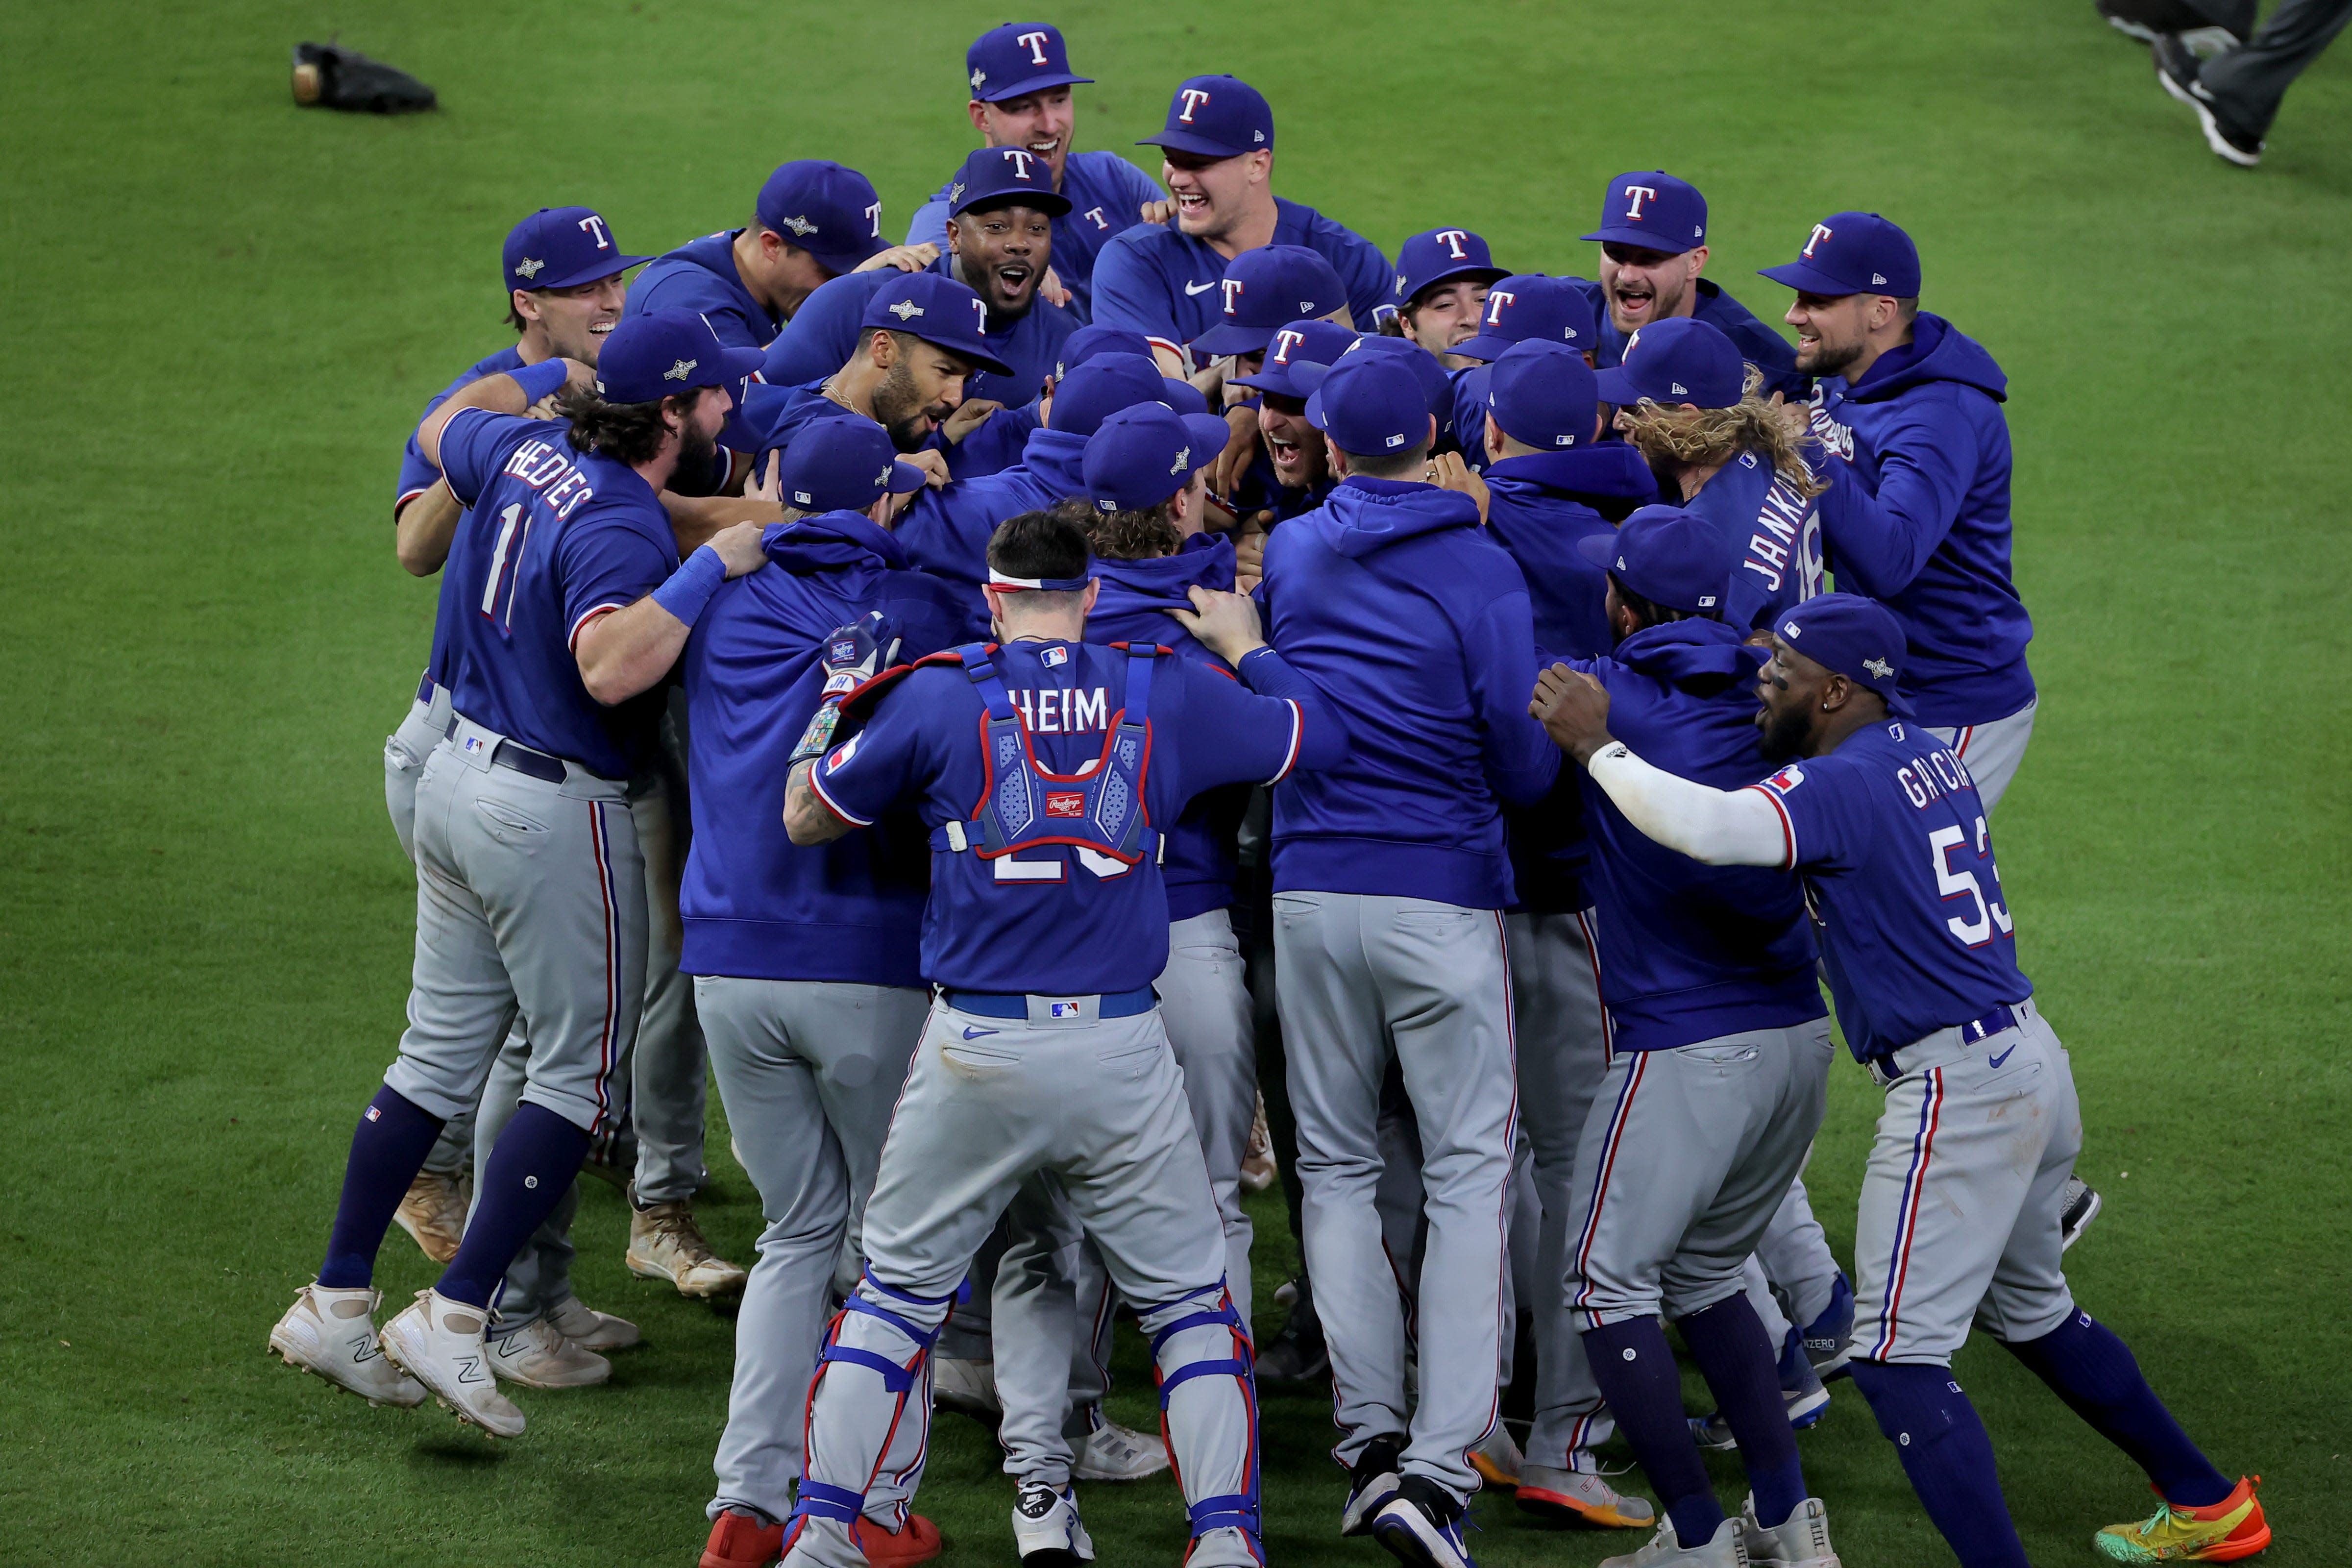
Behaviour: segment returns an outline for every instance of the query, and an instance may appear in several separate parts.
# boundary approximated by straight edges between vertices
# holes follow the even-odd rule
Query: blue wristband
[[[663,608],[689,627],[694,626],[713,594],[726,580],[725,564],[715,550],[706,544],[697,549],[672,576],[651,595]]]
[[[558,356],[532,365],[519,368],[507,374],[522,388],[527,405],[540,401],[561,389],[568,380],[568,364]]]

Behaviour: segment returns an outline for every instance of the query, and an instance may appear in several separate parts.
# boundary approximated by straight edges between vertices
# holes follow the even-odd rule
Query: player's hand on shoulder
[[[1264,578],[1264,555],[1266,538],[1276,521],[1272,510],[1259,511],[1243,521],[1234,536],[1237,590],[1244,594],[1253,594]]]
[[[1476,505],[1482,525],[1488,515],[1490,492],[1482,477],[1467,466],[1460,452],[1448,452],[1433,457],[1425,472],[1427,480],[1442,489],[1461,492],[1470,497]]]
[[[719,556],[730,579],[757,569],[766,562],[762,542],[766,523],[747,520],[722,528],[709,540],[709,544]]]
[[[908,246],[903,245],[887,248],[858,264],[853,270],[860,272],[888,267],[910,273],[924,270],[935,262],[940,253],[937,244],[926,243]]]
[[[1237,487],[1255,457],[1259,442],[1259,428],[1255,406],[1229,407],[1223,415],[1229,432],[1225,447],[1213,466],[1208,488],[1215,493],[1230,495]]]
[[[770,450],[765,467],[746,485],[745,499],[782,505],[782,490],[780,472],[782,448]]]
[[[957,444],[1003,406],[1000,401],[983,398],[968,398],[950,416],[941,427],[942,436],[950,444]]]
[[[1556,662],[1539,672],[1529,707],[1530,715],[1540,722],[1555,743],[1580,763],[1610,739],[1606,724],[1611,701],[1604,687],[1590,675]]]
[[[945,454],[935,448],[925,448],[913,453],[901,455],[898,459],[922,471],[929,488],[944,489],[953,480]],[[914,496],[911,491],[901,502],[910,503]]]
[[[595,367],[575,359],[566,358],[562,361],[565,369],[567,389],[593,393],[597,386]]]
[[[1168,223],[1174,216],[1175,204],[1171,200],[1154,200],[1141,204],[1139,207],[1139,220],[1142,224],[1157,226]]]
[[[1171,609],[1167,613],[1204,646],[1232,665],[1237,665],[1247,653],[1265,645],[1257,607],[1247,593],[1211,590],[1195,584],[1189,590],[1192,611]]]

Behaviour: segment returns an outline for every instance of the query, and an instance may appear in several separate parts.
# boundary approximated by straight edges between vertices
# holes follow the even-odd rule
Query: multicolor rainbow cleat
[[[2255,1494],[2261,1477],[2242,1478],[2235,1489],[2219,1503],[2188,1510],[2167,1503],[2143,1522],[2111,1525],[2097,1531],[2093,1543],[2110,1561],[2134,1564],[2233,1562],[2260,1552],[2270,1544],[2272,1534]]]

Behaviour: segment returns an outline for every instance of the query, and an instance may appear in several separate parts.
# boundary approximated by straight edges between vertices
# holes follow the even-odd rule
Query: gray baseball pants
[[[2038,706],[2038,696],[2018,711],[1990,722],[1958,727],[1926,727],[1930,733],[1946,742],[1968,769],[1988,816],[1991,814],[2018,772],[2027,748]]]
[[[571,766],[560,785],[490,763],[501,737],[460,718],[457,731],[428,756],[418,782],[415,839],[418,870],[418,910],[408,1024],[385,1083],[429,1113],[446,1119],[474,1109],[499,1046],[520,1017],[530,1019],[526,1081],[520,1095],[594,1133],[626,1109],[625,1057],[634,1043],[645,992],[645,873],[625,785]]]
[[[417,699],[384,745],[386,806],[404,856],[414,864],[415,858],[414,844],[416,787],[425,762],[446,731],[451,705],[447,689],[435,683],[427,698]],[[470,1110],[447,1121],[423,1166],[424,1170],[455,1178],[466,1168],[471,1152],[474,1111]]]
[[[635,804],[639,839],[645,858],[649,906],[647,991],[631,1068],[635,1192],[640,1205],[687,1201],[708,1180],[703,1151],[707,1094],[706,1042],[696,1015],[693,981],[677,971],[684,934],[679,911],[679,888],[689,828],[684,768],[672,764],[656,770],[657,787],[640,795]]]
[[[1514,1125],[1513,1007],[1504,924],[1500,912],[1395,896],[1288,891],[1273,895],[1281,1016],[1305,1194],[1305,1253],[1333,1365],[1339,1462],[1352,1466],[1373,1438],[1406,1439],[1402,1468],[1467,1498],[1480,1484],[1465,1456],[1491,1432],[1496,1415],[1505,1262],[1504,1225]],[[1405,1315],[1386,1258],[1374,1195],[1382,1176],[1379,1104],[1382,1077],[1393,1058],[1418,1123],[1426,1233],[1419,1279],[1419,1403],[1407,1421]]]
[[[1956,1029],[1946,1029],[1895,1054],[1895,1073],[1877,1072],[1887,1096],[1864,1179],[1856,1231],[1855,1356],[1874,1361],[1948,1365],[1974,1321],[2001,1342],[2024,1343],[2053,1331],[2074,1307],[2061,1265],[2063,1193],[2081,1147],[2080,1112],[2068,1055],[2031,1001],[2016,1005],[2021,1026],[1970,1043]]]
[[[1255,1489],[1257,1448],[1247,1336],[1223,1289],[1224,1245],[1181,1078],[1158,1012],[1103,1020],[1092,997],[1067,1019],[1051,1021],[1047,998],[1032,997],[1027,1023],[934,1005],[884,1148],[864,1229],[868,1268],[826,1347],[811,1393],[803,1507],[783,1560],[793,1568],[865,1568],[842,1515],[929,1426],[928,1349],[974,1253],[1021,1185],[1037,1172],[1052,1172],[1153,1343],[1165,1420],[1193,1519],[1192,1568],[1255,1568],[1260,1559],[1235,1510]]]
[[[1611,1058],[1609,1025],[1600,999],[1590,911],[1576,913],[1507,915],[1512,994],[1516,1010],[1519,1126],[1526,1139],[1540,1216],[1530,1275],[1537,1370],[1533,1423],[1523,1451],[1528,1463],[1557,1469],[1597,1469],[1590,1449],[1610,1437],[1614,1426],[1591,1373],[1564,1289],[1568,1237],[1575,1194],[1578,1146]]]
[[[713,1462],[718,1482],[709,1516],[731,1509],[785,1518],[803,1468],[803,1416],[808,1387],[833,1302],[855,1282],[837,1278],[845,1241],[853,1257],[886,1134],[929,1004],[922,989],[853,984],[704,976],[695,978],[696,1003],[720,1092],[747,1173],[760,1193],[764,1225],[736,1323],[736,1351],[728,1420]],[[906,1492],[887,1479],[868,1494],[868,1510],[887,1523]]]
[[[1757,1259],[1789,1321],[1801,1328],[1813,1323],[1831,1303],[1836,1280],[1842,1272],[1828,1244],[1823,1229],[1811,1211],[1808,1193],[1801,1176],[1795,1180],[1758,1244]]]
[[[1744,1271],[1768,1223],[1785,1197],[1824,1115],[1827,1069],[1834,1050],[1827,1017],[1800,1026],[1740,1032],[1681,1047],[1620,1053],[1610,1065],[1580,1141],[1570,1235],[1567,1288],[1581,1328],[1646,1317],[1678,1319],[1706,1310],[1742,1291]]]

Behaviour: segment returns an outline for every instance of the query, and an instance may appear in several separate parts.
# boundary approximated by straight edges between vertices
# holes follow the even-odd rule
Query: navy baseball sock
[[[1718,1408],[1738,1446],[1739,1456],[1753,1489],[1758,1522],[1769,1530],[1781,1524],[1808,1495],[1769,1336],[1746,1296],[1736,1294],[1717,1305],[1678,1320],[1676,1325],[1717,1401]]]
[[[336,1216],[318,1281],[329,1289],[362,1288],[371,1285],[373,1261],[398,1207],[437,1139],[444,1123],[389,1087],[383,1086],[364,1110],[353,1134]]]
[[[1594,1378],[1685,1549],[1705,1545],[1717,1531],[1725,1517],[1713,1493],[1682,1406],[1680,1374],[1661,1327],[1654,1318],[1645,1316],[1584,1331],[1580,1338]]]
[[[1870,1362],[1857,1358],[1850,1363],[1853,1381],[1870,1405],[1883,1433],[1895,1445],[1899,1459],[1925,1509],[1964,1568],[2031,1568],[1999,1486],[1990,1438],[1973,1407],[1948,1368],[1936,1365]]]
[[[493,1295],[524,1242],[546,1218],[576,1177],[588,1150],[589,1134],[559,1114],[533,1102],[524,1101],[498,1137],[480,1178],[480,1197],[457,1250],[435,1289],[444,1297],[488,1310]]]
[[[2224,1500],[2235,1487],[2209,1462],[2147,1383],[2127,1346],[2109,1330],[2078,1309],[2056,1330],[2039,1339],[2006,1347],[2091,1426],[2140,1466],[2168,1502],[2187,1508],[2205,1507]]]

